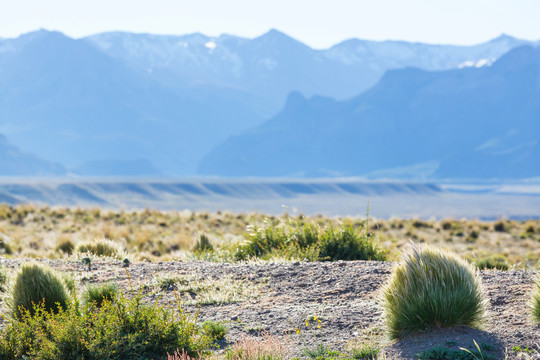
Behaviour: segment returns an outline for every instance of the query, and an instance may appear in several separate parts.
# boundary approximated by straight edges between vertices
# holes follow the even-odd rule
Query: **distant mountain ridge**
[[[23,35],[15,39],[0,39],[0,133],[6,134],[12,143],[23,150],[64,165],[70,173],[105,176],[137,173],[142,176],[167,176],[194,175],[203,156],[229,137],[258,126],[281,109],[290,91],[299,91],[303,96],[322,95],[344,100],[376,84],[387,70],[412,66],[433,70],[488,66],[508,50],[529,42],[505,36],[474,46],[427,45],[395,41],[377,42],[352,39],[325,50],[315,50],[275,29],[254,39],[225,35],[210,37],[200,34],[173,36],[121,33],[104,33],[81,39],[72,39],[58,32],[42,30]]]
[[[21,37],[8,47],[15,50],[2,52],[0,64],[0,131],[6,133],[13,142],[25,150],[60,162],[73,169],[84,163],[99,160],[114,159],[126,162],[142,158],[147,159],[162,172],[175,175],[194,173],[199,157],[228,135],[263,121],[249,107],[232,99],[234,90],[222,96],[218,91],[208,89],[201,93],[171,89],[140,73],[96,49],[85,41],[71,39],[60,33],[41,31]]]
[[[42,176],[46,177],[55,176],[61,176],[66,175],[66,170],[61,164],[50,162],[31,154],[24,153],[17,147],[8,142],[7,138],[4,135],[0,134],[0,176]]]
[[[283,111],[263,124],[240,135],[232,137],[217,147],[204,158],[199,169],[203,175],[240,176],[347,176],[358,175],[378,177],[516,178],[540,176],[540,47],[525,47],[514,49],[489,66],[432,72],[412,68],[388,71],[377,85],[359,96],[342,102],[318,96],[307,99],[297,92],[291,94]]]
[[[443,70],[489,63],[514,48],[531,42],[504,35],[485,43],[472,46],[434,45],[401,41],[373,41],[354,39],[344,41],[328,49],[316,50],[277,30],[273,29],[259,37],[250,39],[229,35],[211,37],[198,33],[180,36],[151,35],[116,32],[99,34],[85,38],[89,42],[108,55],[121,60],[132,67],[163,81],[187,82],[192,85],[208,85],[239,89],[261,97],[261,110],[267,115],[272,115],[282,107],[287,94],[292,91],[299,91],[305,96],[320,95],[343,99],[357,95],[375,84],[387,70],[408,67],[415,67],[427,70]]]

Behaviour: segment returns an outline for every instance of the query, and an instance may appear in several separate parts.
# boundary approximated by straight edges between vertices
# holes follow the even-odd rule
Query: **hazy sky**
[[[100,32],[117,30],[163,34],[180,34],[200,32],[213,36],[226,33],[250,37],[258,36],[272,28],[278,29],[316,48],[323,48],[352,37],[377,40],[391,39],[437,43],[470,44],[482,42],[504,33],[531,40],[540,39],[540,0],[318,0],[91,0],[0,0],[0,37],[15,37],[20,34],[41,28],[61,31],[72,37],[80,37]]]

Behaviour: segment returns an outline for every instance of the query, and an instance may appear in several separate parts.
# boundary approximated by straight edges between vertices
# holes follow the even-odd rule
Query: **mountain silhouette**
[[[377,85],[359,96],[342,102],[323,97],[304,98],[299,92],[290,94],[284,110],[260,126],[228,139],[219,145],[202,160],[198,171],[205,175],[240,176],[343,176],[358,175],[383,177],[519,178],[539,176],[540,106],[540,48],[524,46],[514,49],[489,66],[430,72],[413,68],[388,71]]]
[[[7,138],[4,135],[0,134],[0,176],[42,176],[46,177],[66,175],[66,171],[61,164],[50,162],[31,154],[24,153],[17,147],[8,142]]]
[[[73,39],[54,31],[40,30],[12,39],[0,39],[0,132],[6,135],[12,144],[27,152],[64,165],[69,172],[90,175],[134,174],[134,164],[140,164],[138,175],[158,176],[194,175],[203,156],[231,136],[236,136],[263,123],[282,109],[290,92],[297,91],[295,103],[309,102],[316,108],[333,102],[328,97],[345,101],[393,75],[393,70],[413,66],[428,70],[487,67],[508,50],[529,42],[505,36],[474,46],[431,45],[393,41],[379,42],[351,39],[324,50],[314,49],[275,29],[252,40],[232,35],[211,37],[198,33],[180,36],[139,34],[116,32],[100,34],[81,39]],[[329,135],[340,129],[327,125]],[[303,129],[305,138],[313,130]],[[291,112],[292,103],[287,105],[286,112]],[[286,173],[299,172],[289,168]],[[325,114],[314,114],[314,119]]]

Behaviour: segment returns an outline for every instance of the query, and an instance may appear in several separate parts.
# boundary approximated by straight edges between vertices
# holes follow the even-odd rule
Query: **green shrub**
[[[540,275],[539,275],[536,280],[535,287],[533,291],[531,307],[532,307],[532,312],[533,320],[536,322],[540,323]]]
[[[9,322],[0,332],[0,358],[11,359],[27,358],[36,359],[85,359],[89,360],[108,359],[162,359],[167,357],[167,353],[174,353],[178,348],[191,356],[202,355],[209,347],[211,341],[196,324],[196,318],[188,316],[179,309],[179,313],[157,304],[150,306],[143,304],[141,293],[129,298],[120,293],[115,302],[104,302],[98,311],[94,303],[78,304],[76,300],[68,303],[67,308],[56,313],[47,311],[43,306],[35,306],[32,316],[29,311],[24,312],[21,319]]]
[[[395,267],[389,280],[382,289],[382,302],[387,330],[392,338],[397,338],[406,333],[426,330],[433,327],[448,327],[462,325],[473,327],[477,327],[482,324],[485,311],[485,302],[481,282],[473,266],[457,256],[443,251],[429,248],[420,248],[413,244],[410,249],[404,254],[400,263]]]
[[[287,224],[269,225],[263,228],[258,228],[248,234],[245,241],[237,245],[234,255],[237,260],[245,260],[252,257],[269,258],[273,256],[281,256],[287,258],[301,258],[306,260],[319,261],[352,260],[385,260],[386,254],[376,244],[373,236],[365,231],[355,229],[351,224],[342,224],[336,227],[331,224],[325,227],[312,222],[292,221]]]
[[[98,256],[117,257],[121,258],[124,254],[121,248],[114,242],[110,240],[103,238],[100,238],[89,241],[82,242],[77,245],[77,251],[80,253],[89,253]]]
[[[280,250],[286,248],[287,241],[288,237],[284,229],[285,225],[281,224],[282,225],[275,226],[269,225],[263,228],[258,228],[246,235],[246,240],[237,245],[234,256],[238,260],[245,260],[251,257],[263,257],[275,250]]]
[[[490,269],[507,270],[509,269],[509,265],[505,258],[501,256],[492,256],[490,257],[489,257],[477,260],[475,264],[476,264],[477,268],[483,270]]]
[[[104,284],[94,285],[90,285],[85,291],[83,297],[84,303],[94,303],[96,307],[101,308],[104,301],[114,301],[118,293],[118,288],[117,284],[113,283],[106,283]]]
[[[207,320],[209,321],[205,321],[202,325],[202,328],[207,335],[216,340],[220,340],[224,339],[228,331],[228,329],[225,324],[221,322],[216,322],[211,320]]]
[[[199,239],[194,246],[192,250],[192,251],[196,253],[207,252],[213,252],[214,248],[209,239],[207,235],[203,234],[199,235]]]
[[[35,306],[40,303],[46,311],[57,311],[66,308],[69,298],[64,282],[59,274],[47,266],[31,263],[23,264],[17,273],[14,282],[11,287],[8,302],[12,316],[16,318],[21,318],[22,314],[21,310],[24,309],[33,315]]]
[[[356,230],[349,224],[339,226],[336,230],[332,225],[328,227],[320,234],[319,247],[320,250],[319,255],[319,260],[385,260],[385,254],[375,244],[372,236],[365,232],[360,232]]]

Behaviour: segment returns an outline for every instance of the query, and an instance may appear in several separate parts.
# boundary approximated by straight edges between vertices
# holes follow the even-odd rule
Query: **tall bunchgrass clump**
[[[540,323],[540,275],[539,275],[536,280],[535,285],[533,292],[531,301],[532,315],[534,321]]]
[[[270,224],[260,228],[251,228],[244,242],[238,244],[234,250],[234,255],[237,260],[244,260],[252,258],[268,259],[274,257],[278,257],[316,261],[355,260],[386,260],[386,253],[378,245],[373,235],[367,232],[367,227],[357,229],[348,223],[336,225],[330,224],[324,227],[311,221],[290,221],[286,223],[281,223],[276,225]]]
[[[10,311],[14,318],[21,318],[24,312],[27,311],[33,315],[36,306],[40,305],[47,311],[57,311],[60,309],[65,309],[69,300],[69,293],[62,278],[58,273],[47,266],[33,263],[23,264],[15,276],[14,282],[11,286],[9,296],[7,300]]]
[[[461,325],[472,327],[480,327],[483,323],[485,311],[485,301],[481,281],[473,265],[453,254],[444,251],[426,247],[419,247],[413,244],[395,268],[389,280],[382,289],[382,304],[387,330],[391,338],[397,338],[408,333],[426,330],[437,327],[449,327]]]
[[[80,242],[77,246],[76,250],[80,253],[89,253],[96,256],[100,256],[121,258],[125,255],[123,251],[118,244],[110,240],[103,238],[98,238],[88,241]]]

